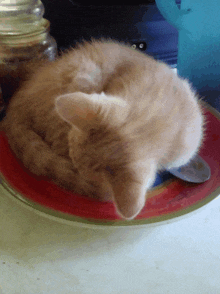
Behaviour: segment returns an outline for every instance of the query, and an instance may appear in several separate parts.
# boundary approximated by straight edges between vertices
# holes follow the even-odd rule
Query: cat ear
[[[138,183],[133,182],[128,184],[130,185],[126,185],[126,183],[120,183],[116,185],[113,185],[114,199],[116,209],[119,215],[124,218],[129,220],[135,218],[139,213],[141,211],[145,204],[146,198],[145,196],[146,192],[144,187],[143,187]]]
[[[67,94],[61,96],[57,98],[55,104],[56,110],[60,116],[62,118],[69,123],[74,125],[80,129],[84,129],[89,124],[97,122],[97,118],[101,112],[103,114],[108,111],[111,106],[123,107],[127,105],[125,101],[120,98],[112,96],[106,95],[102,92],[101,94],[87,94],[80,92],[73,93]]]
[[[118,214],[124,218],[129,220],[135,218],[140,212],[143,208],[145,204],[146,200],[146,194],[147,190],[151,187],[155,180],[156,176],[156,164],[153,163],[147,167],[146,170],[140,166],[140,175],[138,180],[130,179],[126,176],[118,178],[115,183],[113,183],[112,187],[114,195],[114,200]]]
[[[75,126],[80,129],[84,129],[88,124],[88,122],[94,121],[97,115],[97,107],[95,107],[88,97],[89,95],[79,92],[75,92],[77,93],[72,93],[64,95],[61,96],[56,99],[55,106],[56,110],[61,118],[67,122]]]

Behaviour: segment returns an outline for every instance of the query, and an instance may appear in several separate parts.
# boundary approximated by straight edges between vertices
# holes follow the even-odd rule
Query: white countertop
[[[0,198],[0,294],[119,294],[220,294],[220,198],[215,199],[204,207],[174,222],[158,226],[150,225],[140,229],[126,228],[117,228],[102,230],[97,230],[70,226],[47,219],[34,213],[1,193]]]

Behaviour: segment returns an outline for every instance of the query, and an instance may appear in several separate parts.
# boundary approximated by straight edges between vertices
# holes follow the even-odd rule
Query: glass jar
[[[25,69],[25,65],[28,61],[46,59],[50,61],[54,60],[57,55],[57,45],[55,40],[49,33],[50,24],[49,21],[43,18],[44,8],[40,0],[2,0],[0,4],[0,84],[2,91],[3,102],[7,104],[10,98],[19,86],[19,84],[24,77]]]

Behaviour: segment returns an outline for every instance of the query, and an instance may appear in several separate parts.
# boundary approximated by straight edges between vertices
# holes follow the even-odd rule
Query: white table
[[[101,230],[73,227],[50,220],[36,214],[2,193],[0,197],[0,294],[119,294],[220,294],[220,197],[212,201],[204,207],[173,222],[161,225],[149,225],[140,229],[120,228]]]

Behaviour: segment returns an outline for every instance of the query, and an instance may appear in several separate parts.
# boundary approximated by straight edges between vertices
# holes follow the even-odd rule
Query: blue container
[[[157,5],[164,18],[179,31],[178,50],[178,58],[177,67],[179,75],[188,78],[196,89],[202,96],[206,96],[206,100],[214,107],[220,111],[220,30],[220,0],[214,0],[210,1],[204,0],[182,0],[180,10],[179,8],[174,0],[156,0]]]

